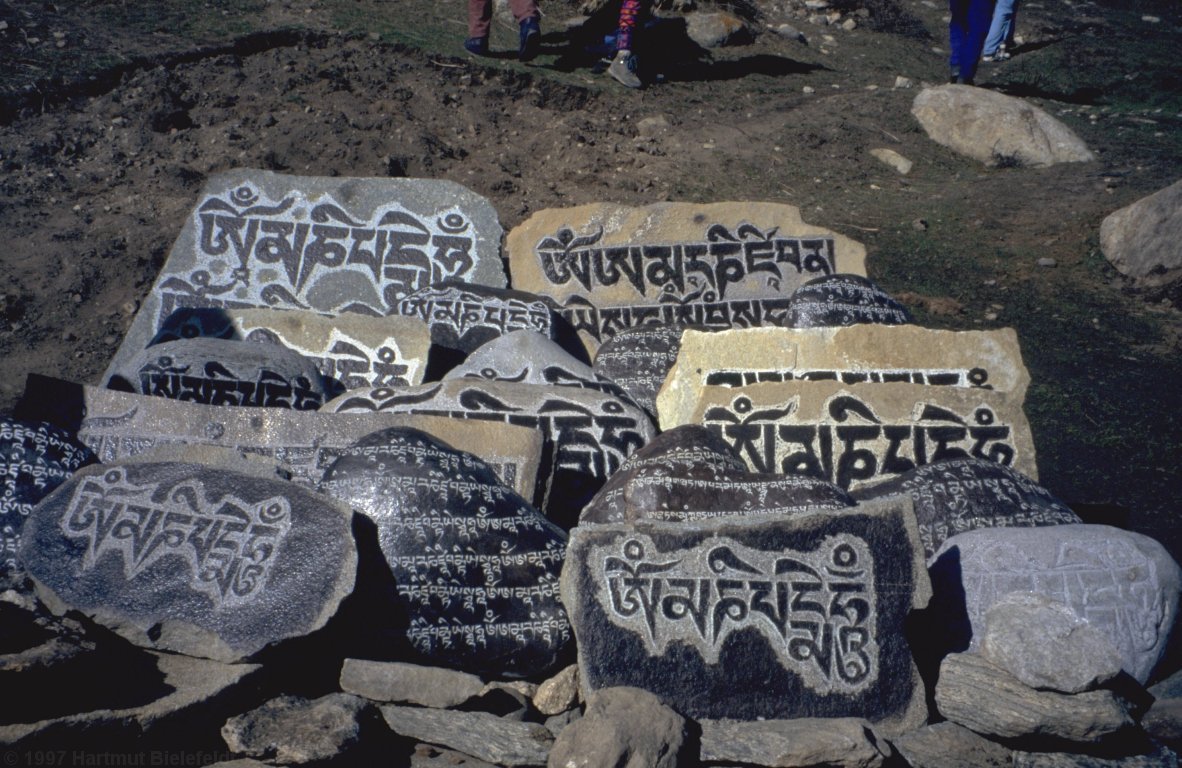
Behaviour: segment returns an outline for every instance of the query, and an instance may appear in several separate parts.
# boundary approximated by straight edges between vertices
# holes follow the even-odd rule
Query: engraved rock
[[[28,423],[0,417],[0,573],[15,568],[22,527],[38,502],[82,467],[95,462],[97,458],[70,433],[46,423]]]
[[[910,731],[893,740],[891,744],[911,768],[1012,768],[1013,750],[955,723],[945,721]]]
[[[565,768],[570,765],[643,766],[654,768],[672,768],[687,763],[687,729],[685,720],[648,691],[632,687],[618,686],[596,691],[590,695],[584,716],[562,730],[551,751],[547,765],[551,768]]]
[[[577,636],[581,686],[587,691],[624,685],[648,689],[678,711],[694,718],[750,720],[810,717],[854,717],[867,719],[881,733],[896,733],[921,724],[926,717],[923,688],[902,631],[908,612],[927,603],[929,587],[909,501],[900,497],[840,513],[717,519],[694,523],[650,522],[580,526],[571,533],[561,592]]]
[[[436,663],[480,673],[518,677],[544,675],[561,663],[572,639],[569,623],[558,597],[558,579],[564,556],[565,534],[518,495],[501,484],[490,468],[473,455],[455,450],[417,430],[396,428],[372,433],[344,451],[326,472],[319,487],[322,492],[367,514],[376,524],[379,544],[394,577],[402,610],[408,615],[407,639],[417,652]]]
[[[946,460],[920,467],[892,480],[858,489],[853,495],[861,499],[877,498],[904,493],[912,498],[926,556],[930,558],[948,537],[970,530],[988,527],[1032,527],[1082,523],[1081,519],[1064,503],[1040,485],[1016,471],[996,462],[972,458]]]
[[[437,710],[387,705],[380,708],[389,729],[400,735],[448,747],[491,763],[503,766],[544,766],[554,739],[545,727],[536,723],[510,721],[485,712],[461,712],[450,710]]]
[[[617,383],[652,417],[657,414],[656,397],[679,354],[681,336],[688,327],[680,325],[644,326],[621,330],[599,346],[594,359],[594,370]]]
[[[1016,592],[1002,597],[988,609],[985,619],[985,632],[981,645],[982,656],[1032,688],[1074,693],[1095,689],[1113,680],[1121,671],[1121,655],[1110,638],[1066,606],[1039,594]]]
[[[971,531],[949,538],[929,562],[934,591],[933,611],[947,618],[946,634],[953,650],[978,650],[985,631],[987,611],[1006,594],[1023,590],[1060,602],[1108,636],[1120,652],[1122,669],[1143,684],[1164,652],[1168,636],[1176,620],[1182,571],[1162,546],[1147,536],[1102,525],[1062,525],[1037,528],[996,528]]]
[[[456,706],[479,694],[485,686],[480,677],[455,670],[397,662],[344,659],[339,681],[342,690],[377,702],[406,703],[427,707],[446,708]]]
[[[322,628],[354,585],[357,557],[351,531],[352,513],[303,487],[191,464],[134,464],[98,466],[82,470],[43,501],[27,522],[19,557],[37,584],[39,595],[57,613],[70,609],[84,613],[139,645],[225,661],[243,659],[274,643]]]
[[[802,719],[749,722],[722,720],[701,720],[701,762],[767,766],[771,768],[801,768],[807,766],[831,766],[835,768],[879,768],[889,754],[889,747],[880,743],[866,722],[853,718],[800,718]]]
[[[514,287],[552,297],[591,350],[623,328],[657,323],[699,325],[726,328],[781,323],[792,290],[811,277],[842,272],[865,274],[865,246],[826,229],[805,223],[795,207],[772,203],[738,202],[713,204],[661,203],[638,209],[601,203],[538,212],[508,234],[507,248]]]
[[[302,177],[238,168],[211,176],[172,248],[166,262],[110,366],[105,381],[153,338],[166,317],[179,307],[212,307],[300,309],[331,315],[350,312],[379,316],[390,314],[400,298],[449,278],[498,287],[507,285],[500,258],[501,227],[491,203],[462,186],[446,180]]]
[[[276,698],[249,712],[230,719],[221,730],[223,740],[232,752],[284,764],[297,765],[335,758],[358,746],[365,722],[376,719],[376,709],[362,698],[343,693],[334,693],[311,701],[290,695]]]
[[[1138,285],[1150,288],[1174,286],[1182,279],[1182,257],[1177,246],[1182,237],[1182,180],[1112,213],[1103,220],[1100,230],[1100,244],[1106,259],[1121,273],[1134,279]]]
[[[283,346],[212,338],[193,338],[162,343],[149,347],[132,358],[107,381],[109,387],[139,394],[218,406],[269,407],[303,410],[316,410],[326,401],[326,392],[319,371],[313,361]]]
[[[899,325],[913,323],[910,311],[866,278],[855,274],[835,274],[812,279],[802,285],[790,297],[789,310],[783,324],[792,328],[839,327],[861,324]]]

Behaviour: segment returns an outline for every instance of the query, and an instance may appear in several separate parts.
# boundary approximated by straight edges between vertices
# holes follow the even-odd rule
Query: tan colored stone
[[[941,459],[970,455],[1007,464],[1033,479],[1038,479],[1034,447],[1026,416],[1009,395],[992,390],[903,384],[847,385],[829,381],[797,381],[736,388],[706,387],[687,423],[703,424],[736,448],[752,471],[821,476],[847,490],[889,479],[915,467]]]
[[[891,167],[903,176],[909,174],[913,167],[913,162],[895,151],[888,148],[876,148],[871,150],[871,155],[880,161]]]
[[[578,673],[577,665],[572,664],[539,685],[533,697],[533,703],[536,709],[543,715],[555,715],[573,708],[577,704],[579,696]]]
[[[848,327],[796,329],[775,327],[731,330],[714,333],[690,330],[683,333],[678,357],[658,395],[657,410],[663,430],[690,420],[704,387],[727,382],[729,386],[766,381],[834,379],[854,383],[900,381],[971,389],[984,387],[1009,394],[1020,407],[1031,378],[1023,363],[1016,332],[1012,329],[984,331],[947,331],[908,325],[893,326],[862,324]]]

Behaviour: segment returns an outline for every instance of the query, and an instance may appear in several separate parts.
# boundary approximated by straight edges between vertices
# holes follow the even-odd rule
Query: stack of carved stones
[[[243,169],[211,179],[107,372],[97,386],[32,375],[14,418],[0,423],[0,746],[27,763],[66,749],[76,764],[245,765],[760,765],[775,766],[1176,765],[1182,685],[1163,678],[1182,574],[1156,541],[1113,528],[1088,524],[1041,486],[1022,402],[1029,382],[1013,331],[951,332],[916,327],[907,310],[866,279],[862,245],[802,220],[795,208],[765,203],[602,205],[539,212],[505,237],[489,202],[445,181],[299,178]]]

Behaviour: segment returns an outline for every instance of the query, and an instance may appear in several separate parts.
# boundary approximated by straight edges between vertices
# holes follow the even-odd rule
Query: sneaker
[[[519,44],[519,50],[518,57],[520,61],[525,62],[532,61],[539,54],[541,36],[538,18],[534,17],[525,20],[520,23]]]
[[[479,56],[488,56],[488,37],[473,37],[465,39],[464,48],[470,53]]]
[[[629,50],[619,50],[609,66],[608,71],[610,75],[622,84],[630,88],[640,88],[642,83],[636,73],[637,63],[636,57]]]
[[[1011,58],[1011,55],[1005,49],[1003,45],[997,49],[997,51],[991,54],[986,54],[981,58],[985,62],[1000,62],[1005,61]]]

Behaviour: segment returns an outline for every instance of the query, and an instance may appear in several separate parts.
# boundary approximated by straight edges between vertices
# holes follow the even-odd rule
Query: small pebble
[[[1037,264],[1041,267],[1053,267],[1057,266],[1057,261],[1053,258],[1048,257],[1045,257],[1038,259]]]

